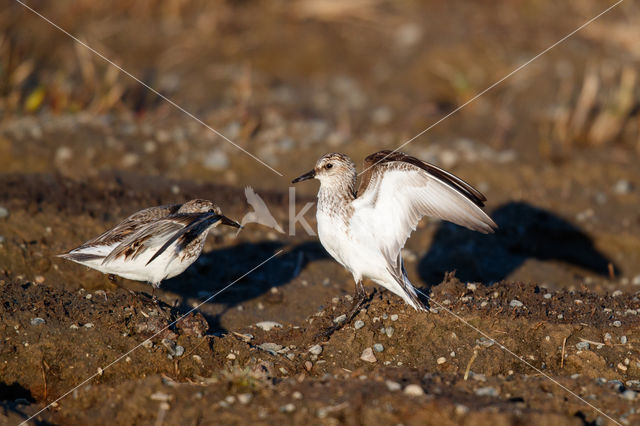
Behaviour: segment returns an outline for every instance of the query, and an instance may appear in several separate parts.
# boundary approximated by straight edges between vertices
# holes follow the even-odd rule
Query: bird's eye
[[[325,167],[328,169],[330,169],[334,166],[333,165],[332,163],[328,163]]]
[[[209,213],[213,213],[214,211],[211,207],[208,211]]]

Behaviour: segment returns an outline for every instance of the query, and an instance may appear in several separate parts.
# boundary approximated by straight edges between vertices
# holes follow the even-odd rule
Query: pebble
[[[495,388],[491,387],[483,387],[476,389],[474,393],[479,396],[487,396],[494,397],[498,396],[498,392]]]
[[[304,365],[306,370],[309,371],[312,369],[313,364],[309,361],[305,361]]]
[[[373,345],[373,349],[377,352],[383,352],[384,350],[383,344],[377,343]]]
[[[617,297],[622,295],[624,293],[620,290],[617,290],[612,293],[612,297]]]
[[[397,382],[389,380],[386,380],[385,384],[386,384],[388,390],[393,392],[395,391],[399,391],[401,388],[401,384]]]
[[[309,352],[314,355],[319,355],[321,354],[323,349],[323,347],[317,344],[309,348]]]
[[[354,328],[357,330],[363,328],[365,324],[364,321],[360,320],[356,320],[354,324]]]
[[[292,403],[290,403],[280,407],[280,410],[281,412],[290,413],[294,412],[296,408],[294,404]]]
[[[41,275],[36,275],[38,276],[35,276],[34,280],[37,284],[41,284],[45,282],[45,277]]]
[[[621,179],[616,182],[613,188],[614,192],[618,194],[627,194],[633,191],[633,185],[628,181],[624,179]]]
[[[276,344],[278,343],[267,342],[257,346],[259,347],[259,348],[275,355],[279,351],[283,348],[282,345]]]
[[[621,322],[617,320],[613,322],[613,326],[616,327],[621,327]]]
[[[303,398],[303,394],[302,393],[298,391],[294,391],[292,394],[293,399],[300,400]]]
[[[485,337],[481,337],[480,339],[476,339],[476,344],[480,345],[480,346],[488,348],[495,344],[495,342],[493,339],[489,339]]]
[[[551,293],[546,293],[543,297],[546,299],[551,299],[552,297]]]
[[[9,216],[9,212],[7,208],[0,206],[0,218],[7,218]]]
[[[266,331],[269,331],[275,327],[281,328],[284,327],[280,323],[273,321],[263,321],[255,324],[257,327],[262,329]]]
[[[244,394],[239,394],[237,395],[237,399],[241,404],[245,405],[249,403],[252,400],[253,396],[251,393],[242,393]]]
[[[405,387],[403,392],[407,395],[414,396],[419,396],[424,395],[424,391],[421,386],[414,384],[410,384]]]
[[[637,285],[640,286],[640,274],[638,275],[637,275],[632,279],[632,283],[633,285]]]
[[[388,337],[392,337],[394,333],[394,328],[392,327],[386,327],[385,332],[387,336]]]
[[[94,326],[94,324],[90,322],[86,323],[84,325],[85,328],[93,328]]]
[[[510,303],[510,307],[522,307],[524,304],[520,301],[516,299],[512,299]]]
[[[345,321],[347,317],[346,314],[343,314],[333,319],[333,322],[336,323],[341,323]]]
[[[142,346],[148,349],[152,348],[153,346],[153,342],[150,340],[145,340],[142,344]]]
[[[175,356],[178,357],[182,356],[183,355],[185,351],[184,347],[177,345],[175,348]]]
[[[628,389],[629,390],[625,390],[621,395],[622,398],[629,400],[635,400],[637,396],[637,392],[636,392],[632,390]]]
[[[477,289],[477,284],[473,283],[467,283],[467,289],[471,291],[476,291]]]
[[[161,392],[156,392],[150,395],[150,399],[156,401],[162,401],[164,402],[171,401],[173,397],[169,394]]]
[[[45,323],[45,320],[39,317],[35,317],[37,318],[32,318],[30,321],[31,325],[35,326],[40,325]]]
[[[230,353],[225,357],[230,360],[234,360],[236,359],[236,355],[232,353]]]
[[[446,358],[444,357],[439,357],[436,362],[437,362],[438,366],[439,365],[446,363]]]
[[[399,318],[397,314],[392,314],[390,317],[391,321],[395,321],[394,322],[398,320],[398,318]]]
[[[620,337],[620,341],[622,344],[626,344],[627,342],[627,337],[628,336],[624,335]]]
[[[589,350],[590,346],[591,345],[587,342],[581,341],[575,345],[578,350]]]
[[[373,352],[372,348],[368,347],[369,348],[364,349],[360,357],[361,360],[372,363],[376,362],[377,360]]]

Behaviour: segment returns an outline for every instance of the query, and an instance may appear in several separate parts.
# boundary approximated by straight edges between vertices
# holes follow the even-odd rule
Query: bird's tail
[[[426,311],[427,309],[418,296],[415,288],[408,278],[401,255],[397,257],[397,266],[394,271],[389,271],[399,286],[401,291],[398,295],[402,297],[404,301],[418,311]]]

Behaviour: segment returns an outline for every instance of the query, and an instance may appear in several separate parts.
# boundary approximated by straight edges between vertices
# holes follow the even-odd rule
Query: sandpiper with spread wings
[[[133,280],[149,282],[155,288],[159,287],[162,280],[174,277],[185,271],[201,254],[208,231],[220,223],[239,228],[241,225],[223,215],[219,207],[207,200],[195,199],[182,204],[174,204],[148,208],[135,213],[124,220],[114,228],[70,251],[59,256],[105,273],[116,275]]]
[[[380,151],[365,158],[365,170],[359,187],[356,192],[357,174],[355,164],[348,156],[337,153],[326,154],[318,160],[313,170],[293,180],[292,184],[314,178],[320,180],[316,213],[319,239],[331,256],[352,273],[356,284],[356,295],[349,319],[356,314],[366,295],[361,280],[366,277],[401,297],[404,301],[417,310],[425,309],[407,275],[401,253],[404,244],[423,216],[430,216],[446,220],[482,233],[492,233],[497,226],[482,209],[487,198],[461,179],[442,169],[400,152],[390,151]]]

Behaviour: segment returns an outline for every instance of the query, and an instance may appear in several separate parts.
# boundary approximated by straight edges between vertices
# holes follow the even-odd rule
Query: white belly
[[[317,215],[318,235],[323,246],[332,257],[352,273],[356,282],[366,277],[376,280],[387,277],[386,261],[370,240],[372,234],[350,232],[345,223],[335,215],[328,215],[318,209]]]

